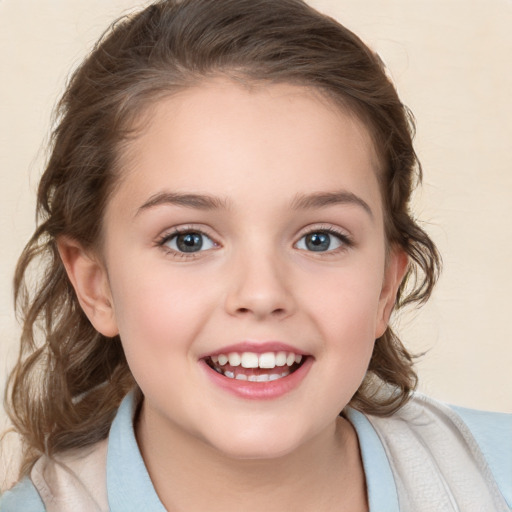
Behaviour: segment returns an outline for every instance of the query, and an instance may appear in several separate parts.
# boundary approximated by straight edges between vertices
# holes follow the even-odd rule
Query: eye
[[[194,253],[211,249],[217,246],[215,242],[205,234],[199,231],[188,231],[184,232],[178,232],[164,237],[160,244],[165,247],[179,253]]]
[[[349,238],[345,235],[329,230],[316,230],[308,233],[299,239],[295,247],[302,250],[317,252],[323,252],[332,251],[344,246],[350,245]]]

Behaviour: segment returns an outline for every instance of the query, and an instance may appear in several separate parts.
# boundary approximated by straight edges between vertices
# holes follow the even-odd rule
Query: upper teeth
[[[302,359],[302,355],[289,352],[279,351],[281,352],[267,352],[259,354],[251,352],[246,352],[240,353],[234,352],[227,354],[220,354],[211,357],[213,362],[222,366],[228,363],[232,366],[241,366],[245,368],[256,368],[271,369],[277,367],[275,366],[281,367],[286,365],[291,366],[295,363],[300,363]]]

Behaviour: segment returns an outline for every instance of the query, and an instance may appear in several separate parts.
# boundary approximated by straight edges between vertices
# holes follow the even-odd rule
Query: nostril
[[[272,315],[277,316],[281,316],[285,314],[286,314],[286,309],[282,308],[276,308],[269,313]],[[243,308],[237,308],[236,312],[240,314],[248,314],[254,311],[250,308],[241,307]]]

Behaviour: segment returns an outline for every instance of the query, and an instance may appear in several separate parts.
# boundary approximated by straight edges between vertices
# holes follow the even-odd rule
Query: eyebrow
[[[218,197],[204,194],[179,193],[166,191],[158,193],[152,196],[141,206],[137,209],[136,216],[145,210],[158,206],[168,204],[203,210],[228,209],[229,203],[227,199],[223,199]],[[363,208],[373,219],[373,213],[368,203],[358,196],[353,193],[346,191],[339,191],[337,192],[320,192],[309,194],[297,194],[291,203],[291,208],[296,210],[301,209],[308,209],[321,208],[339,204],[354,204]]]
[[[373,220],[374,215],[368,203],[354,193],[346,191],[338,191],[336,192],[320,192],[309,194],[298,194],[293,200],[291,205],[293,209],[306,209],[321,208],[339,204],[349,204],[357,205],[364,209]]]
[[[137,210],[136,215],[140,214],[142,211],[162,205],[174,205],[197,209],[204,210],[210,210],[222,208],[227,209],[228,207],[228,201],[214,196],[199,194],[184,194],[173,192],[161,192],[152,196],[141,206]]]

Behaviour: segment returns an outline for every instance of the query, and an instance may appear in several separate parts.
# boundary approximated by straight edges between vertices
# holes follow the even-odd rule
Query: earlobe
[[[383,335],[387,328],[392,311],[395,304],[398,289],[407,271],[409,262],[408,256],[404,250],[400,248],[393,248],[390,253],[387,262],[383,284],[379,301],[379,309],[376,327],[375,339]]]
[[[97,331],[106,336],[111,337],[118,335],[118,331],[107,274],[103,264],[93,255],[84,249],[81,244],[67,237],[60,237],[57,242],[58,249],[60,256],[83,311]]]

